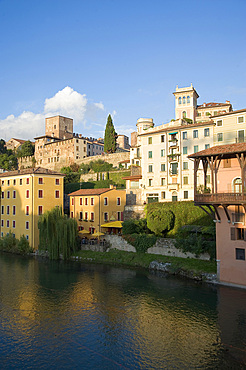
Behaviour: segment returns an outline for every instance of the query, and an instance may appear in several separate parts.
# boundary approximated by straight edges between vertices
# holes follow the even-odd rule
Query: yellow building
[[[29,242],[30,246],[35,249],[38,249],[39,240],[38,219],[40,215],[54,207],[61,207],[63,210],[63,185],[64,175],[44,168],[39,167],[34,169],[32,168],[7,172],[0,175],[1,187],[1,236],[5,235],[11,231],[17,238],[24,234]]]
[[[126,202],[126,194],[125,190],[117,190],[112,185],[111,188],[93,189],[81,189],[69,194],[70,198],[70,218],[76,218],[80,230],[84,230],[88,231],[92,234],[96,232],[104,232],[108,229],[100,225],[107,223],[112,226],[112,221],[123,221],[123,213]]]

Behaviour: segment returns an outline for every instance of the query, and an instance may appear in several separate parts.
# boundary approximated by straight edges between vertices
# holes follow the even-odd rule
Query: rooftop
[[[100,189],[81,189],[76,191],[69,194],[67,195],[72,196],[84,196],[89,195],[87,196],[94,195],[99,195],[115,189],[106,188],[102,188]]]
[[[64,174],[48,169],[40,167],[36,167],[38,168],[28,168],[20,170],[16,170],[2,173],[1,172],[0,177],[4,177],[15,176],[31,174],[37,174],[54,175],[65,176]]]
[[[196,153],[189,155],[188,158],[193,158],[206,157],[218,155],[229,156],[235,155],[239,153],[246,152],[246,143],[244,142],[242,143],[226,144],[224,145],[214,146],[208,149],[200,151]]]

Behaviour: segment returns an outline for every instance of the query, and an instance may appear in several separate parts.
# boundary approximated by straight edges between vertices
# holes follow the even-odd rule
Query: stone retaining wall
[[[113,249],[130,252],[136,252],[136,251],[135,247],[134,247],[125,241],[121,236],[115,235],[106,235],[105,238],[108,245],[109,243],[109,247],[108,250]]]

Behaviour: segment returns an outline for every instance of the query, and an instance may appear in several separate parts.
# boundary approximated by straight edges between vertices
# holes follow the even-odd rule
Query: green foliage
[[[211,259],[215,259],[216,253],[215,229],[215,226],[207,226],[203,227],[194,225],[190,225],[188,226],[184,226],[179,229],[176,235],[176,239],[175,244],[176,247],[184,252],[190,252],[198,256],[203,253],[208,253]]]
[[[27,140],[29,141],[25,141],[21,146],[20,149],[17,150],[17,153],[18,157],[32,156],[34,153],[35,148],[33,144],[32,144],[30,140]]]
[[[5,145],[6,145],[6,142],[2,139],[0,139],[0,154],[4,154],[7,153],[7,149]]]
[[[145,219],[141,219],[137,220],[133,219],[131,219],[123,221],[122,226],[122,233],[123,235],[134,234],[147,234],[151,233],[147,226],[147,220]]]
[[[112,185],[112,181],[110,180],[98,180],[100,181],[96,181],[94,187],[96,189],[105,188],[109,188],[110,186],[111,183]]]
[[[65,260],[69,258],[71,254],[75,252],[77,244],[77,238],[78,234],[77,227],[77,223],[75,219],[69,219],[66,215],[62,215],[62,212],[60,208],[54,208],[50,211],[48,211],[39,217],[38,223],[39,233],[39,250],[48,250],[50,259],[56,260],[60,258],[61,254]]]
[[[117,135],[115,131],[112,119],[110,114],[109,113],[105,130],[104,141],[104,152],[109,153],[114,153],[116,150],[116,141]]]
[[[80,173],[78,172],[73,172],[71,167],[62,167],[61,172],[62,173],[66,175],[64,179],[64,183],[65,185],[69,183],[75,183],[80,181]]]
[[[139,253],[146,253],[146,251],[156,243],[157,239],[157,238],[155,235],[151,234],[133,234],[129,235],[124,235],[124,239],[130,244],[136,248],[136,252]]]
[[[8,171],[14,170],[17,169],[18,165],[18,161],[16,156],[15,155],[12,151],[13,150],[8,150],[5,153],[0,155],[0,168],[4,169]]]
[[[147,225],[150,230],[156,234],[154,235],[162,236],[166,236],[167,232],[173,229],[174,225],[175,218],[174,213],[170,210],[166,210],[162,208],[163,209],[155,210],[157,209],[152,209],[148,214],[147,221]]]
[[[90,169],[91,169],[89,164],[86,164],[82,163],[79,170],[81,172],[79,173],[85,174],[89,173]]]
[[[147,223],[148,225],[148,220],[149,216],[153,211],[160,212],[165,212],[172,211],[174,215],[174,227],[167,233],[166,237],[175,237],[176,233],[178,232],[179,228],[185,225],[213,226],[214,224],[212,219],[202,210],[198,207],[194,205],[193,201],[182,201],[184,202],[179,202],[151,203],[146,206]]]
[[[9,233],[0,239],[0,251],[8,252],[11,253],[24,255],[33,252],[33,251],[24,235],[21,236],[19,240],[15,238],[12,232],[9,232]]]
[[[188,124],[192,124],[193,122],[193,120],[189,118],[183,117],[183,121],[184,119]]]
[[[91,161],[89,165],[92,170],[97,173],[98,172],[104,172],[112,170],[113,166],[113,165],[100,159],[96,161]]]
[[[70,166],[71,171],[74,172],[78,172],[80,168],[80,166],[76,163],[72,163]]]

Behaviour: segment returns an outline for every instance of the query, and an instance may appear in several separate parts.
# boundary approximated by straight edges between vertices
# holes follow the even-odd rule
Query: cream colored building
[[[188,159],[188,155],[213,146],[223,144],[227,144],[244,141],[245,135],[245,131],[246,109],[233,111],[230,102],[222,103],[210,103],[202,106],[197,106],[197,100],[199,96],[192,84],[189,88],[177,88],[174,93],[175,99],[175,111],[176,119],[159,126],[154,125],[153,119],[140,118],[137,122],[137,144],[130,151],[131,165],[135,165],[141,167],[141,175],[137,176],[128,177],[127,182],[127,191],[133,191],[138,193],[138,199],[141,199],[141,203],[145,202],[160,201],[193,200],[194,196],[194,181],[193,176],[194,166],[192,161]],[[197,173],[198,186],[203,186],[203,172],[201,167]],[[207,177],[207,187],[210,187],[210,173],[208,170]]]
[[[7,172],[0,174],[1,188],[1,236],[5,235],[11,231],[17,238],[24,234],[32,249],[38,249],[39,240],[38,219],[40,215],[54,207],[60,207],[63,211],[63,183],[64,175],[44,168],[39,167],[32,170],[32,168]]]

